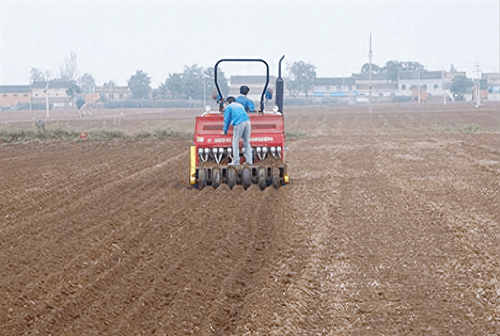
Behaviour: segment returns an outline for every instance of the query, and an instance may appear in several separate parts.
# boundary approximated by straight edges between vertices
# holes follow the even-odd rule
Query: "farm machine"
[[[236,185],[241,185],[246,189],[253,184],[257,184],[263,191],[268,185],[278,189],[281,185],[289,183],[289,177],[285,160],[285,141],[283,107],[283,81],[281,77],[281,65],[284,55],[279,62],[279,76],[276,81],[276,104],[271,111],[265,111],[264,98],[269,81],[269,66],[263,59],[222,59],[217,62],[214,68],[215,85],[219,95],[219,111],[212,111],[208,105],[203,114],[196,117],[194,137],[194,142],[190,148],[190,166],[189,181],[190,185],[202,189],[207,186],[218,187],[222,184],[227,184],[231,189]],[[251,124],[251,135],[250,142],[252,149],[253,165],[241,164],[234,166],[228,164],[233,160],[232,147],[233,130],[231,125],[226,136],[222,134],[223,126],[223,107],[224,98],[217,81],[217,69],[221,62],[262,62],[266,67],[266,79],[260,99],[260,110],[255,113],[248,113]],[[244,151],[242,139],[240,140],[240,157],[235,162],[242,163]]]

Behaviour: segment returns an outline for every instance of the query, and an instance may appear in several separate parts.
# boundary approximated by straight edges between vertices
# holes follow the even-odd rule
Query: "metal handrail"
[[[224,62],[261,62],[265,64],[266,66],[266,81],[263,92],[262,93],[260,103],[260,111],[263,112],[264,110],[264,97],[269,81],[269,67],[266,61],[265,61],[261,59],[220,59],[216,64],[214,70],[214,77],[215,83],[218,93],[221,98],[221,101],[218,109],[222,111],[223,107],[223,102],[224,100],[219,86],[217,80],[217,70],[219,63]]]

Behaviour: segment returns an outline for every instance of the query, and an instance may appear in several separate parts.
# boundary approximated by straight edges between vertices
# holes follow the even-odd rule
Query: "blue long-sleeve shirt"
[[[233,102],[227,106],[224,110],[224,121],[223,132],[227,135],[230,123],[234,127],[246,121],[250,120],[246,112],[244,106],[239,103]]]
[[[239,103],[245,107],[246,112],[256,112],[255,109],[254,103],[244,95],[242,95],[235,99],[235,101],[238,103]]]

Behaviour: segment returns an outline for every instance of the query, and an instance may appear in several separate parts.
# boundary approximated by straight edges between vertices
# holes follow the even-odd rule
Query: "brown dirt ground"
[[[0,146],[0,335],[500,335],[499,228],[500,169],[499,106],[494,104],[476,110],[465,104],[442,106],[375,106],[371,115],[367,107],[287,108],[287,131],[306,133],[309,137],[289,140],[288,163],[292,183],[278,190],[221,186],[200,191],[186,189],[186,170],[189,141],[184,139],[6,144]],[[130,131],[159,126],[192,132],[193,118],[199,111],[152,110],[125,110],[123,118],[98,110],[93,118],[75,118],[60,111],[58,125],[81,130],[110,126]],[[2,122],[28,128],[33,114],[27,111],[3,113]],[[481,126],[481,133],[453,132],[473,124]]]

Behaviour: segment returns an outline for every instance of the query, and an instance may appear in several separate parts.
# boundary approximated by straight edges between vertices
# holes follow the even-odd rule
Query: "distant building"
[[[500,85],[500,73],[482,73],[482,74],[481,78],[486,81],[486,85],[489,86],[496,86]]]
[[[90,93],[85,95],[85,103],[92,104],[93,104],[97,103],[100,99],[100,95],[97,93]]]
[[[487,96],[487,99],[491,101],[500,101],[500,73],[483,73],[482,76],[482,80],[486,82],[485,85],[486,92]],[[480,84],[483,85],[483,83]]]
[[[425,92],[423,95],[421,93],[421,99],[425,100],[431,96],[438,96],[442,97],[445,93],[444,87],[445,83],[443,75],[444,71],[421,71],[420,73],[404,71],[399,73],[398,85],[399,87],[398,96],[412,96],[416,101],[418,98],[418,90]]]
[[[261,96],[263,92],[264,86],[266,82],[266,76],[231,76],[230,81],[230,87],[229,96],[234,96],[236,97],[240,95],[240,87],[244,85],[248,86],[250,90],[247,97],[255,103],[256,109],[260,102]],[[270,75],[269,79],[268,88],[275,89],[276,77]],[[274,99],[274,93],[273,96]]]
[[[371,91],[371,96],[380,99],[388,99],[398,94],[398,83],[386,78],[388,77],[384,74],[372,74],[371,81],[369,74],[353,74],[352,77],[355,81],[356,90],[358,94],[361,98],[362,96],[369,97]]]
[[[130,92],[127,86],[117,86],[113,81],[107,82],[109,83],[104,83],[103,86],[95,86],[95,93],[104,98],[110,101],[126,100],[131,98]]]
[[[0,107],[10,107],[15,106],[21,104],[25,104],[30,102],[30,85],[13,85],[11,86],[0,86]]]
[[[53,80],[48,82],[44,81],[37,81],[32,84],[31,89],[32,104],[38,105],[42,104],[46,104],[47,95],[50,108],[66,107],[73,106],[73,98],[67,95],[68,89],[75,87],[75,83],[71,81],[61,80]]]
[[[444,86],[444,90],[448,92],[451,88],[453,80],[456,77],[466,77],[466,72],[464,71],[459,71],[451,72],[443,71],[443,78]]]
[[[349,77],[318,77],[314,79],[313,96],[318,97],[351,97],[357,95],[355,78]]]

